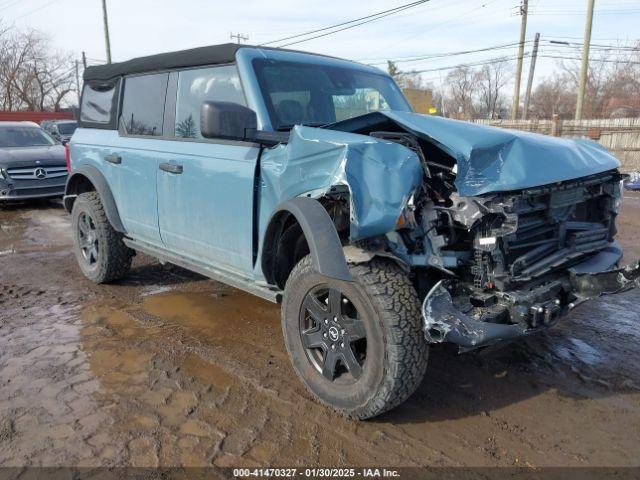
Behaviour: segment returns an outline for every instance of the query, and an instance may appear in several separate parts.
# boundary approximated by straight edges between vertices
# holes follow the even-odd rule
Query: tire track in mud
[[[426,378],[416,394],[404,406],[370,422],[347,421],[314,402],[295,377],[282,344],[278,307],[176,268],[167,269],[142,256],[135,258],[133,273],[120,284],[95,286],[81,278],[72,255],[65,250],[68,240],[59,232],[68,220],[60,209],[43,207],[32,211],[0,211],[0,245],[0,251],[13,250],[1,258],[0,281],[0,465],[215,465],[219,466],[286,465],[576,465],[637,465],[637,446],[640,442],[640,411],[638,343],[629,311],[640,299],[637,291],[595,302],[548,333],[491,353],[458,356],[448,348],[433,347]],[[640,219],[623,211],[620,234],[632,244],[640,234]]]

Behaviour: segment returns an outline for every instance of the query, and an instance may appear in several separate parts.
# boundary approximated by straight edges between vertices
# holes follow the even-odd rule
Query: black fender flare
[[[261,264],[263,272],[270,283],[274,279],[269,277],[273,269],[278,242],[288,215],[293,215],[300,226],[306,239],[313,262],[319,273],[327,277],[345,281],[354,281],[347,264],[342,245],[334,224],[331,218],[323,206],[317,200],[307,197],[297,197],[281,203],[275,208],[270,218],[263,242],[262,259]]]
[[[81,165],[73,170],[67,181],[63,201],[66,210],[70,213],[76,198],[79,193],[83,193],[78,191],[79,181],[83,178],[87,179],[92,184],[99,195],[107,217],[113,228],[120,233],[126,233],[125,229],[123,225],[112,193],[108,183],[104,176],[96,167],[89,165]]]

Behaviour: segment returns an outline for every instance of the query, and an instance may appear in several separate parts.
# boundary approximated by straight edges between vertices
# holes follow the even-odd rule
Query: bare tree
[[[468,67],[459,67],[447,74],[446,81],[449,90],[449,94],[445,102],[448,110],[451,116],[466,119],[471,119],[475,117],[474,94],[476,90],[477,80],[475,71]]]
[[[511,76],[511,70],[508,61],[499,61],[482,66],[476,75],[476,79],[478,103],[478,110],[481,115],[490,119],[498,118],[501,110],[505,105],[505,99],[502,91],[508,82]]]
[[[531,98],[531,118],[550,119],[555,113],[561,118],[573,118],[575,113],[576,98],[575,89],[568,88],[567,85],[570,81],[565,74],[559,74],[557,73],[552,76],[544,79],[535,89]]]
[[[12,29],[0,30],[0,108],[7,110],[59,110],[68,94],[76,90],[74,65],[72,58],[68,55],[52,52],[50,47],[51,43],[48,38],[35,30],[19,31]]]

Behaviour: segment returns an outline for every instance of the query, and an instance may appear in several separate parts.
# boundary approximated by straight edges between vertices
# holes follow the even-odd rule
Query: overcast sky
[[[356,18],[404,4],[410,0],[324,0],[320,1],[302,0],[225,0],[107,0],[113,61],[121,61],[137,56],[227,42],[231,32],[247,35],[250,43],[257,44]],[[520,18],[517,14],[519,0],[432,0],[417,7],[359,27],[290,47],[373,63],[410,56],[481,48],[518,41]],[[36,28],[50,35],[53,48],[74,52],[79,57],[83,49],[91,62],[106,60],[100,0],[0,0],[0,17],[2,24]],[[530,13],[527,37],[532,39],[535,32],[540,32],[543,39],[554,39],[580,43],[583,35],[587,0],[530,0]],[[640,36],[640,0],[597,0],[592,42],[599,44],[627,44]],[[431,70],[468,62],[476,62],[501,55],[515,57],[516,46],[499,50],[398,64],[401,69]],[[557,61],[544,55],[578,56],[579,46],[565,47],[542,44],[538,79],[549,74]],[[424,73],[426,79],[436,81],[448,71],[444,70]]]

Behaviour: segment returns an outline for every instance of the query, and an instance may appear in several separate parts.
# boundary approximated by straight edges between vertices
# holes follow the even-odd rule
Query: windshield
[[[0,148],[5,147],[21,147],[44,146],[48,146],[55,145],[56,142],[47,134],[39,128],[29,127],[0,127]]]
[[[368,73],[361,70],[312,64],[288,62],[272,62],[256,58],[253,63],[258,81],[274,128],[278,130],[286,130],[297,124],[317,126],[333,123],[380,110],[390,110],[411,111],[410,107],[399,89],[390,77],[383,74]]]
[[[59,123],[57,124],[57,128],[59,133],[65,135],[72,135],[76,129],[77,125],[75,122],[71,122],[67,123]]]

